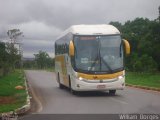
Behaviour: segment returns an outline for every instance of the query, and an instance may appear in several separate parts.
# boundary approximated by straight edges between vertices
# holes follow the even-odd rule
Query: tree
[[[149,72],[158,70],[160,71],[160,48],[160,24],[159,20],[155,19],[156,20],[152,20],[141,18],[136,18],[136,19],[132,21],[127,21],[123,26],[121,23],[117,22],[109,22],[116,27],[120,30],[122,34],[122,38],[127,39],[128,39],[131,46],[131,55],[127,57],[126,58],[126,66],[128,70],[133,71]],[[159,9],[160,11],[160,8]]]
[[[148,54],[143,54],[142,56],[138,58],[139,57],[134,58],[133,67],[133,71],[138,72],[155,72],[157,69],[157,64],[153,59],[152,57],[147,55]]]
[[[8,30],[7,34],[10,39],[10,42],[6,43],[0,42],[0,70],[3,76],[4,75],[5,75],[9,73],[9,72],[14,70],[16,65],[20,66],[21,58],[22,57],[20,53],[20,49],[19,51],[15,46],[16,43],[17,45],[17,41],[18,37],[20,37],[23,33],[19,31],[21,30],[17,29],[11,29],[13,30]]]
[[[7,55],[5,43],[1,42],[0,43],[0,71],[1,71],[0,75],[5,75],[6,74],[5,70],[6,71],[5,69],[7,68],[6,65],[7,65],[6,62],[6,53]]]
[[[123,27],[121,23],[117,21],[115,22],[111,22],[108,24],[115,26],[117,28],[118,28],[119,31],[122,31],[122,27]]]
[[[17,38],[21,36],[22,36],[23,32],[22,32],[18,29],[10,29],[12,30],[8,30],[7,34],[9,37],[11,41],[11,43],[16,43],[17,42]]]
[[[34,54],[36,63],[37,63],[38,68],[42,69],[50,67],[53,65],[53,62],[52,58],[49,57],[48,53],[47,53],[43,51],[39,51],[39,53],[38,54]]]
[[[18,50],[15,46],[14,48],[14,44],[8,43],[6,43],[6,50],[8,57],[7,55],[7,59],[8,63],[12,70],[16,69],[15,68],[15,65],[18,64],[20,64],[21,58],[21,56],[18,52]]]
[[[13,44],[8,43],[4,43],[0,42],[0,68],[2,72],[2,74],[3,76],[7,74],[12,70],[14,70],[14,66],[15,67],[14,65],[17,64],[15,63],[19,61],[20,57],[17,53],[17,49],[13,47],[10,46]]]
[[[13,70],[15,67],[15,65],[21,66],[22,68],[22,64],[20,63],[22,63],[22,59],[20,58],[22,58],[22,54],[21,43],[20,43],[16,40],[18,40],[18,37],[23,36],[23,32],[22,32],[18,29],[10,29],[12,30],[8,30],[7,34],[10,39],[10,43],[7,44],[8,51],[10,54],[10,58],[12,62],[11,61]],[[19,48],[15,48],[16,43],[18,46],[19,44]]]
[[[23,61],[23,67],[26,69],[31,69],[36,68],[36,63],[34,59],[32,60],[27,60]]]

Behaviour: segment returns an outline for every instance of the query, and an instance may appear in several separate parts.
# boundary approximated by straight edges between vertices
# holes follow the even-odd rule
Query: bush
[[[140,57],[136,57],[136,59],[134,59],[133,67],[133,71],[142,72],[155,72],[156,71],[158,66],[157,65],[156,63],[151,56],[149,56],[146,54],[145,54]]]

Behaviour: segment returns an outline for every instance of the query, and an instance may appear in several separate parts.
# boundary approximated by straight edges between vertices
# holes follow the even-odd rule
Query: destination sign
[[[79,40],[96,40],[96,37],[92,36],[84,36],[79,38],[81,39]]]

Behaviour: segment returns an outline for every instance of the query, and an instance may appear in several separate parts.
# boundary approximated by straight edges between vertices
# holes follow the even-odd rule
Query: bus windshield
[[[74,58],[75,63],[75,67],[77,70],[78,71],[92,73],[102,73],[102,72],[106,73],[110,73],[122,70],[123,68],[123,52],[121,36],[119,35],[99,35],[95,36],[76,36],[74,37],[75,51],[75,60]]]

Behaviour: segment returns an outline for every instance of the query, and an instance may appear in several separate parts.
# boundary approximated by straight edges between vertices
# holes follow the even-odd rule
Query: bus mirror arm
[[[70,56],[74,56],[75,52],[74,45],[73,41],[70,41],[69,46],[69,54]]]
[[[130,45],[128,41],[124,39],[123,38],[123,42],[125,47],[125,51],[126,55],[129,55],[130,53]]]

